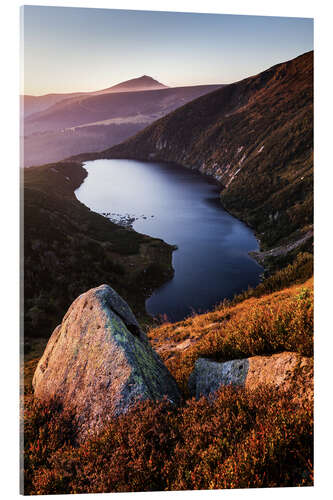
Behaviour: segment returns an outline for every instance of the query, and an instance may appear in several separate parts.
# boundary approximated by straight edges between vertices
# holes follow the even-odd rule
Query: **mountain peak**
[[[141,77],[134,78],[120,83],[110,87],[104,90],[110,92],[128,92],[148,90],[152,90],[165,89],[169,87],[161,83],[150,76],[146,75],[142,75]]]

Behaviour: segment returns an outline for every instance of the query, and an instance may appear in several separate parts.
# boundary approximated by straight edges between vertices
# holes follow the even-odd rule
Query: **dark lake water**
[[[166,243],[177,245],[178,249],[173,254],[174,278],[159,289],[146,301],[146,310],[153,315],[166,314],[172,320],[180,320],[195,311],[202,312],[211,309],[225,298],[232,298],[234,294],[259,283],[263,269],[248,255],[249,251],[258,249],[258,243],[250,229],[223,209],[219,201],[219,187],[216,183],[196,172],[177,165],[129,160],[97,160],[84,163],[84,167],[88,172],[88,177],[76,192],[77,198],[95,212],[102,213],[111,213],[111,219],[119,219],[125,216],[134,218],[133,227],[138,232],[163,239]]]

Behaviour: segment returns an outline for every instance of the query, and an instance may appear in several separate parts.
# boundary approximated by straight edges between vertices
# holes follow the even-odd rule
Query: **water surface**
[[[211,309],[225,298],[232,298],[234,294],[258,284],[263,270],[247,253],[258,248],[258,243],[250,229],[223,209],[219,201],[219,186],[213,181],[197,172],[172,164],[126,160],[97,160],[84,163],[84,167],[89,173],[84,182],[76,192],[77,198],[95,212],[111,214],[110,219],[134,218],[133,227],[138,232],[159,238],[178,247],[173,253],[174,278],[159,289],[146,301],[146,310],[153,315],[165,314],[172,320],[180,320],[195,311],[202,312]]]

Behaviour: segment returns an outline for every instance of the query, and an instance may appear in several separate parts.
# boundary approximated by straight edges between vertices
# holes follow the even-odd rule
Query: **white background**
[[[332,409],[331,356],[333,331],[332,322],[333,303],[332,284],[332,205],[332,152],[333,148],[332,125],[332,68],[333,62],[332,11],[329,0],[314,1],[282,0],[278,2],[253,0],[249,1],[174,0],[92,1],[55,1],[47,2],[40,0],[36,5],[45,5],[146,10],[157,10],[306,17],[314,17],[315,21],[315,249],[315,353],[316,402],[315,407],[315,487],[298,489],[242,490],[231,491],[113,494],[114,498],[131,498],[138,500],[145,498],[224,498],[315,498],[332,498],[333,471],[332,466]],[[19,102],[19,8],[21,2],[12,0],[1,3],[1,43],[0,76],[1,88],[0,126],[1,130],[1,185],[0,230],[1,272],[0,276],[1,332],[0,374],[1,386],[0,407],[1,421],[0,434],[1,440],[0,493],[4,499],[19,497],[19,287],[20,283],[19,270]],[[80,495],[80,498],[100,498],[96,495]]]

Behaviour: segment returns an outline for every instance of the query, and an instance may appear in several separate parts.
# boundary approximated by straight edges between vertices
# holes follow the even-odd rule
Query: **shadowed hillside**
[[[33,338],[48,337],[51,330],[55,327],[74,298],[88,289],[103,283],[113,283],[140,316],[145,316],[144,304],[152,289],[159,286],[172,276],[171,256],[172,248],[161,240],[152,238],[120,227],[99,214],[91,211],[76,199],[74,192],[83,181],[87,174],[80,164],[75,162],[65,164],[61,163],[32,168],[24,171],[24,331],[26,345]]]

